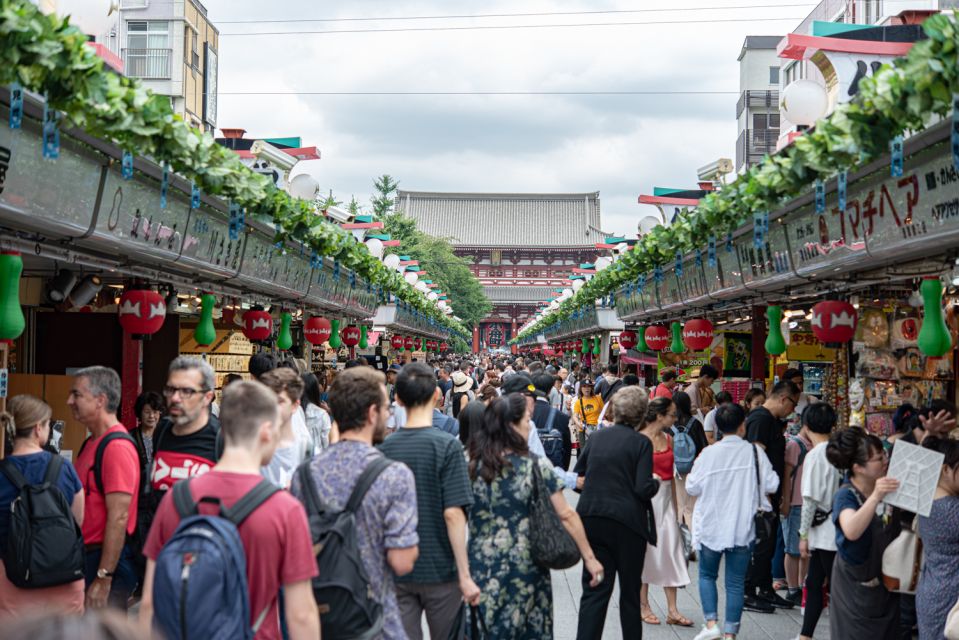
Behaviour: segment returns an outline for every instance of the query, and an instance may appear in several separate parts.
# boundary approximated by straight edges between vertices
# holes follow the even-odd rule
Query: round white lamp
[[[365,244],[370,254],[377,259],[383,258],[384,246],[383,241],[378,238],[370,238],[365,241]]]
[[[826,115],[828,108],[828,97],[823,86],[811,80],[805,79],[799,79],[789,84],[782,93],[781,106],[785,118],[796,125],[811,126],[819,119]]]
[[[419,291],[424,293],[428,291],[428,287],[426,283],[422,281],[419,281],[415,283],[414,288]]]
[[[435,291],[431,291],[427,294],[427,298],[431,301],[435,301],[438,299],[438,295]]]
[[[558,301],[554,300],[550,303],[550,309],[555,311],[555,310],[559,308],[560,304]]]
[[[584,286],[585,282],[583,279],[576,279],[572,281],[572,288],[574,292],[578,291]]]
[[[319,185],[316,179],[306,173],[297,175],[290,179],[288,186],[288,191],[293,197],[305,200],[312,201],[316,196],[319,190]]]
[[[662,220],[656,216],[646,216],[639,220],[638,227],[638,231],[641,236],[649,233],[658,226],[662,226]]]
[[[383,259],[383,264],[388,268],[393,269],[397,269],[399,266],[401,261],[399,256],[393,253],[386,255]]]
[[[418,282],[419,278],[418,274],[416,272],[408,271],[404,273],[404,278],[409,285],[414,285]]]
[[[612,261],[607,257],[603,256],[596,259],[595,263],[595,268],[597,272],[601,271],[605,269],[611,265]]]

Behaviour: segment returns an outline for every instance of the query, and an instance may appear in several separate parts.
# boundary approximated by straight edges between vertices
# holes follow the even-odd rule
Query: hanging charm
[[[696,267],[701,268],[703,264],[702,253],[701,249],[696,248],[695,259],[695,263]]]
[[[163,163],[163,170],[160,193],[160,209],[167,209],[167,200],[170,178],[170,168],[168,163]]]
[[[121,159],[121,175],[123,179],[128,180],[132,179],[134,174],[134,157],[132,152],[128,151],[123,151]]]
[[[682,277],[683,273],[682,257],[682,253],[678,250],[675,255],[675,273],[677,277]]]
[[[647,280],[646,274],[642,274],[638,276],[637,283],[637,288],[640,293],[642,293],[646,284]]]
[[[903,136],[899,135],[892,139],[890,143],[891,167],[891,177],[901,177],[903,174],[903,157],[904,153]]]
[[[18,83],[14,82],[9,86],[10,97],[9,127],[12,129],[20,129],[22,124],[23,112],[23,91],[22,86]]]
[[[60,148],[59,115],[55,109],[49,108],[48,102],[44,102],[42,137],[42,154],[45,159],[58,159]]]
[[[768,228],[768,213],[755,213],[753,217],[754,235],[753,234],[754,247],[759,250],[761,250],[765,247]]]
[[[245,226],[245,223],[243,210],[238,203],[232,202],[231,201],[229,209],[230,220],[229,221],[229,237],[231,241],[238,240],[241,232]]]
[[[654,281],[658,284],[663,282],[663,272],[661,267],[657,266],[654,270]]]
[[[842,212],[846,211],[847,197],[847,193],[848,171],[842,171],[838,176],[837,182],[838,202],[838,209]]]
[[[733,253],[733,242],[732,233],[727,233],[725,244],[725,248],[727,253]]]
[[[715,236],[711,236],[708,238],[707,253],[707,263],[710,268],[716,268],[717,264],[717,241]]]
[[[191,184],[191,209],[199,209],[201,204],[201,191],[199,186],[195,182]]]
[[[816,180],[815,185],[815,212],[818,214],[825,213],[826,209],[825,188],[825,183],[821,180]]]
[[[312,269],[318,269],[322,267],[322,261],[319,255],[315,250],[311,253],[310,264]]]

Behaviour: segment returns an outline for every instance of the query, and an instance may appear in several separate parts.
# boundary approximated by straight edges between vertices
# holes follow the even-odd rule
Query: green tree
[[[376,194],[371,199],[371,204],[373,211],[374,218],[380,220],[386,215],[392,212],[395,204],[395,194],[400,183],[387,174],[385,174],[374,180],[374,187]]]

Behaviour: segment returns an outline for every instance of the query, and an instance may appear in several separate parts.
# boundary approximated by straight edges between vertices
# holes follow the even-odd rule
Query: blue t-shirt
[[[862,565],[868,560],[872,541],[872,526],[868,527],[857,541],[847,540],[839,523],[839,515],[846,509],[858,510],[863,503],[858,496],[856,490],[845,484],[835,493],[833,506],[832,519],[835,526],[837,550],[842,559],[852,565]]]
[[[6,459],[11,461],[26,479],[29,484],[39,484],[43,482],[48,466],[53,454],[45,451],[32,454],[19,456],[10,456]],[[13,484],[4,474],[0,473],[0,549],[6,548],[6,540],[9,528],[10,512],[10,505],[18,497],[19,493]],[[71,506],[75,496],[82,488],[78,475],[73,466],[68,460],[64,459],[57,485],[66,497],[67,501]]]

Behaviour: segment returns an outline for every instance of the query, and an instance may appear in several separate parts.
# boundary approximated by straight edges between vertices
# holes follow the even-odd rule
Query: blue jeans
[[[109,606],[126,611],[128,600],[138,584],[137,573],[133,563],[132,554],[128,546],[124,545],[117,565],[115,569],[108,601]],[[93,581],[99,568],[102,549],[98,547],[87,550],[85,556],[85,580],[87,588]]]
[[[716,584],[721,559],[725,555],[725,573],[726,607],[723,632],[729,634],[738,634],[743,610],[744,600],[745,578],[752,554],[752,545],[733,547],[718,552],[701,544],[699,552],[700,556],[699,587],[705,621],[718,621],[718,592]]]

